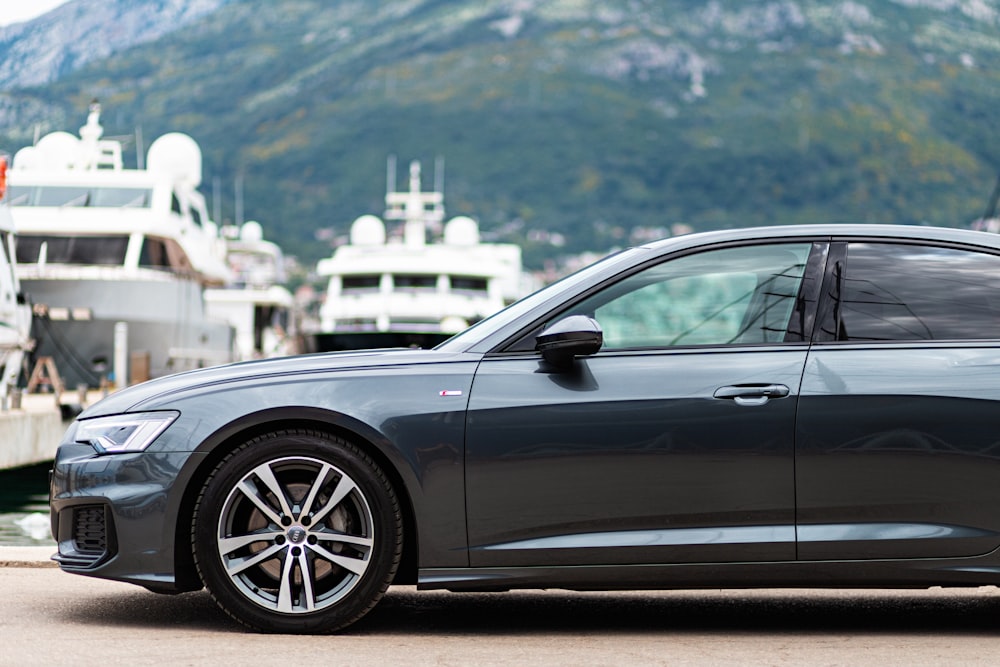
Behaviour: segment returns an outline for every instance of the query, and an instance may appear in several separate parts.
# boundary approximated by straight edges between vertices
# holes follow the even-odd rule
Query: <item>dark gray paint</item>
[[[64,444],[55,463],[53,513],[77,502],[113,502],[120,545],[119,557],[87,574],[170,587],[175,573],[171,547],[182,498],[198,491],[195,481],[213,456],[257,430],[307,423],[351,434],[390,467],[415,515],[422,586],[466,589],[523,586],[597,588],[810,585],[908,586],[1000,584],[997,457],[999,342],[913,344],[783,345],[761,348],[692,349],[650,353],[602,352],[559,374],[531,354],[498,355],[499,346],[526,334],[574,297],[661,255],[754,240],[907,237],[1000,251],[1000,236],[952,230],[870,226],[825,226],[745,230],[679,237],[624,254],[539,295],[431,352],[380,352],[308,356],[179,374],[116,394],[86,411],[83,418],[132,410],[178,409],[183,416],[144,454],[99,457],[86,445]],[[739,403],[726,388],[747,384],[790,389]]]
[[[479,366],[470,403],[467,445],[467,496],[471,564],[478,566],[755,560],[794,559],[793,432],[797,389],[806,355],[805,345],[781,349],[722,348],[700,353],[610,354],[580,361],[572,371],[548,369],[536,359],[487,359]],[[747,405],[713,395],[724,386],[785,384],[794,395]]]
[[[799,557],[806,560],[873,558],[952,557],[984,554],[1000,546],[1000,382],[1000,348],[982,344],[921,344],[827,345],[814,348],[807,363],[799,410],[799,453],[797,462],[799,519]]]

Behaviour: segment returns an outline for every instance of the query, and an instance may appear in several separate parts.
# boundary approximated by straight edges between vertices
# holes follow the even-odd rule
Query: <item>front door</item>
[[[597,355],[577,360],[571,368],[553,368],[518,344],[485,358],[478,369],[471,392],[467,433],[467,501],[471,566],[501,566],[758,561],[794,560],[794,420],[801,376],[808,349],[802,330],[807,312],[813,308],[806,268],[813,246],[805,243],[714,249],[669,260],[612,282],[596,294],[548,318],[550,322],[572,314],[590,314],[604,329],[605,346]]]

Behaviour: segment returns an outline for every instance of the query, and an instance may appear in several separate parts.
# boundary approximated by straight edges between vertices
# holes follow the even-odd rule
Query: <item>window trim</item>
[[[836,308],[841,287],[837,283],[837,270],[846,272],[849,244],[877,244],[939,248],[988,255],[1000,259],[1000,251],[990,247],[932,239],[919,239],[878,236],[852,236],[848,237],[836,237],[831,241],[828,261],[816,316],[813,344],[834,347],[867,348],[873,346],[906,346],[953,345],[957,343],[964,345],[996,345],[992,341],[1000,340],[1000,335],[994,338],[974,338],[875,340],[837,340],[836,336],[841,326],[840,315]],[[833,296],[834,290],[838,296]]]
[[[797,299],[802,304],[805,312],[802,318],[803,331],[801,340],[789,340],[786,331],[786,340],[773,342],[732,344],[681,345],[665,347],[618,348],[598,351],[597,356],[623,354],[647,354],[677,351],[720,350],[738,348],[751,348],[764,349],[778,347],[797,347],[809,344],[817,317],[821,277],[825,275],[830,237],[826,235],[811,236],[730,241],[689,248],[653,257],[637,265],[610,276],[577,295],[572,301],[559,305],[533,320],[486,353],[485,358],[514,356],[519,355],[537,356],[534,347],[534,338],[548,324],[557,320],[580,303],[613,285],[654,266],[691,255],[720,250],[758,246],[797,245],[811,245]]]

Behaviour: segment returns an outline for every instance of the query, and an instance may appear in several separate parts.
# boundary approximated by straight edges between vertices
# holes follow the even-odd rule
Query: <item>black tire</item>
[[[283,633],[324,633],[336,631],[360,619],[378,602],[391,582],[399,563],[402,545],[402,522],[397,496],[382,470],[366,453],[348,441],[324,433],[304,430],[286,430],[266,434],[244,443],[219,463],[204,485],[195,506],[192,530],[194,558],[202,582],[222,609],[239,622],[257,631]]]

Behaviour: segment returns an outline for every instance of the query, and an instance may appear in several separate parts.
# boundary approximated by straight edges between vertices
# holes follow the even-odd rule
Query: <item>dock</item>
[[[7,404],[6,409],[0,409],[0,471],[52,460],[68,424],[63,415],[77,412],[69,401],[75,399],[75,394],[62,394],[61,401],[52,393],[21,395],[19,406]]]

